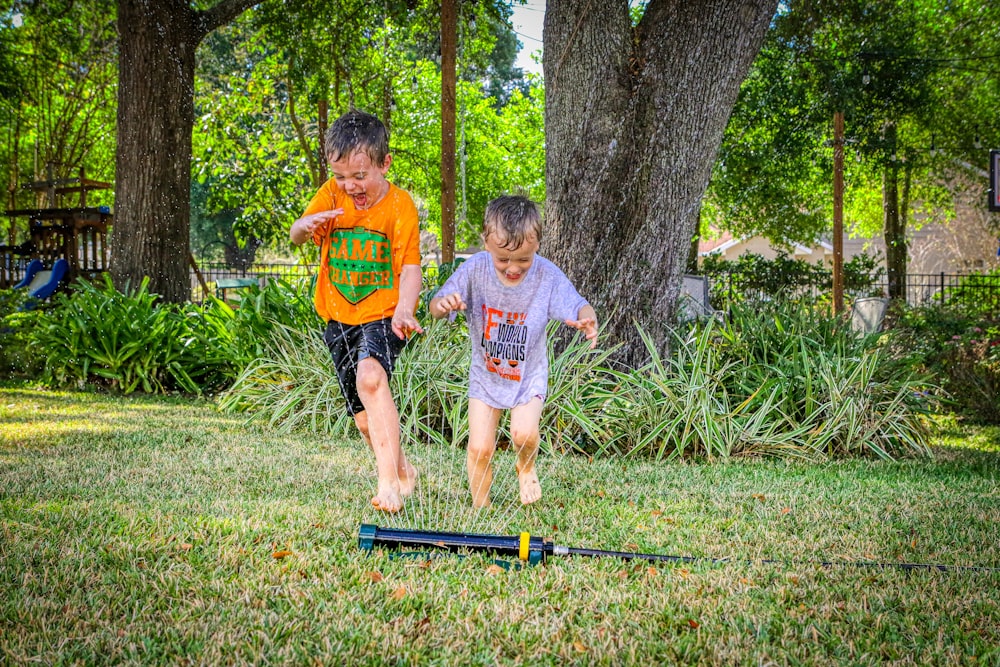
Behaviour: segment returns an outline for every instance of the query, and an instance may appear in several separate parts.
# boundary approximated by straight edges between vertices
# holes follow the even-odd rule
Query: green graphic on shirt
[[[356,304],[380,289],[393,288],[391,245],[385,235],[358,227],[350,229],[337,229],[332,232],[328,255],[329,277],[331,283],[349,303]]]

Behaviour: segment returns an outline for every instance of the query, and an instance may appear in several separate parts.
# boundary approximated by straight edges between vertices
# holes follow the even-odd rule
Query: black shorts
[[[336,370],[340,387],[347,403],[348,412],[353,415],[365,410],[357,390],[357,368],[360,361],[369,357],[377,360],[386,371],[387,377],[391,379],[393,368],[407,341],[396,336],[391,327],[391,319],[385,319],[358,325],[346,325],[332,320],[328,322],[324,335],[324,341],[330,351]]]

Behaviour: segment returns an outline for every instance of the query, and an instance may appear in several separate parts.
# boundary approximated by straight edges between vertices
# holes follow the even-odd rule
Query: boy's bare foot
[[[405,475],[401,475],[399,479],[399,492],[401,496],[406,497],[410,496],[414,491],[419,475],[417,470],[408,462],[404,465]]]
[[[524,471],[518,471],[518,477],[520,493],[520,501],[525,505],[533,503],[541,499],[542,495],[540,483],[535,469],[533,466],[529,469]]]
[[[396,490],[390,486],[384,487],[380,484],[377,494],[372,498],[371,503],[375,509],[390,513],[394,513],[400,511],[403,506],[402,498]]]

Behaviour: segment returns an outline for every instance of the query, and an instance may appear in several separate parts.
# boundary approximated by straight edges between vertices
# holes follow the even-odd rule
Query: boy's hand
[[[590,349],[594,349],[597,344],[598,329],[596,320],[593,318],[584,318],[577,320],[566,320],[565,324],[582,332],[587,340],[591,341]]]
[[[467,306],[459,293],[456,292],[445,296],[433,299],[431,305],[432,315],[439,318],[451,312],[455,311],[466,310]]]
[[[416,318],[411,314],[401,312],[397,309],[392,318],[391,322],[392,330],[397,337],[405,340],[413,333],[423,333],[423,330]]]
[[[320,226],[344,213],[343,207],[331,210],[318,212],[301,218],[295,221],[291,227],[290,232],[290,236],[293,243],[299,245],[312,238],[315,232]]]

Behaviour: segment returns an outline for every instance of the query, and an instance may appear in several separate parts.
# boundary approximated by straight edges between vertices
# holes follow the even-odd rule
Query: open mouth
[[[368,203],[368,198],[366,193],[352,195],[353,203],[354,201],[355,208],[361,209],[366,207]]]

